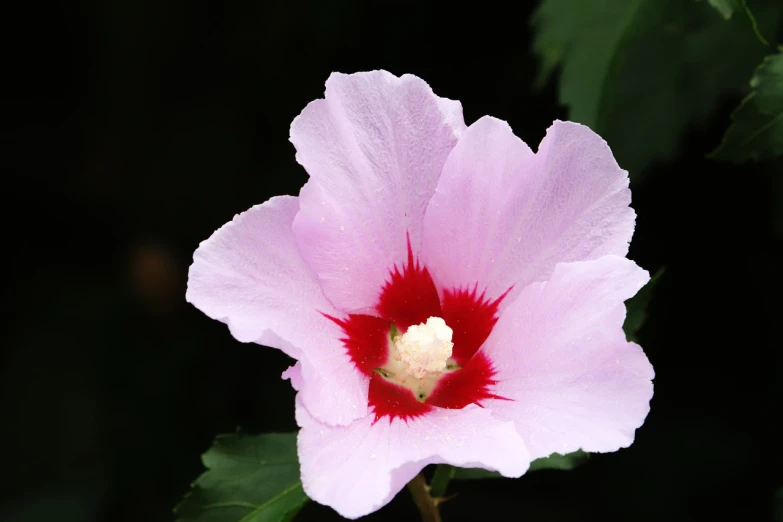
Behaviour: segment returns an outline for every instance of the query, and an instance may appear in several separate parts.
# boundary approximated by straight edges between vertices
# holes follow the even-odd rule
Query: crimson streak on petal
[[[376,374],[371,378],[369,389],[369,404],[372,408],[375,415],[375,422],[384,417],[388,417],[390,422],[398,417],[403,420],[415,418],[432,410],[432,406],[428,403],[417,400],[412,391],[407,388],[387,380],[380,375]]]
[[[443,295],[442,310],[444,322],[453,330],[453,357],[459,365],[464,366],[479,349],[491,332],[497,321],[498,306],[511,289],[510,288],[500,296],[493,300],[486,298],[484,293],[478,294],[475,284],[474,289],[446,290]]]
[[[373,316],[354,314],[349,315],[347,319],[342,320],[323,314],[342,328],[346,336],[341,339],[352,362],[364,374],[371,377],[375,374],[375,369],[385,364],[389,355],[388,347],[390,331],[389,321]]]
[[[433,392],[427,399],[426,403],[435,406],[452,409],[460,409],[470,404],[476,404],[481,406],[481,401],[489,398],[504,399],[490,392],[490,387],[496,383],[493,378],[496,373],[489,358],[483,353],[479,352],[474,355],[461,369],[447,373],[440,379]]]
[[[441,308],[436,288],[427,268],[421,266],[414,258],[409,239],[407,262],[403,265],[402,270],[397,266],[391,271],[390,278],[382,288],[376,309],[380,316],[395,324],[399,331],[403,333],[412,325],[423,323],[430,317],[441,317]]]

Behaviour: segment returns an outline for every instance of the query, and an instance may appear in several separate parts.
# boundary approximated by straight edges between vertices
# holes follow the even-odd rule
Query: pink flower
[[[310,497],[353,519],[381,508],[427,464],[440,463],[495,470],[510,478],[523,475],[532,459],[570,451],[609,452],[630,445],[649,411],[654,371],[639,346],[626,341],[622,328],[626,300],[648,281],[648,274],[625,257],[634,227],[627,173],[618,167],[606,143],[586,126],[556,120],[534,154],[503,121],[485,116],[466,129],[459,102],[438,98],[420,78],[377,71],[350,75],[334,74],[326,82],[326,96],[309,104],[291,125],[297,160],[311,176],[298,197],[278,196],[237,216],[198,247],[190,270],[187,299],[210,317],[225,322],[236,339],[275,347],[299,361],[283,375],[297,388],[296,417],[300,427],[298,446],[304,489]]]

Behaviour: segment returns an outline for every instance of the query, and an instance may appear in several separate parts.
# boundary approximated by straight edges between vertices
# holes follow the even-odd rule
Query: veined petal
[[[617,256],[606,256],[593,261],[558,264],[549,281],[528,286],[504,310],[482,350],[494,362],[496,386],[491,391],[510,400],[486,400],[484,405],[501,418],[513,420],[529,448],[533,459],[557,452],[562,454],[581,449],[592,452],[609,452],[631,445],[636,429],[641,426],[648,412],[653,390],[653,369],[640,347],[626,341],[622,328],[625,315],[624,301],[633,296],[649,279],[648,274],[631,261]]]
[[[470,126],[448,158],[435,193],[425,214],[422,260],[430,269],[439,288],[471,287],[475,285],[490,298],[497,298],[512,287],[511,297],[531,282],[547,280],[557,263],[595,259],[608,254],[625,255],[634,229],[635,213],[631,208],[627,173],[618,167],[607,144],[587,127],[575,123],[556,121],[548,131],[535,154],[516,136],[505,122],[485,116]]]
[[[276,197],[237,216],[201,244],[194,254],[194,263],[190,266],[186,299],[210,317],[226,323],[234,337],[243,342],[255,342],[277,348],[300,361],[303,385],[300,394],[309,411],[323,423],[346,424],[367,414],[368,379],[354,367],[340,341],[341,329],[322,314],[339,314],[325,297],[316,278],[299,254],[293,236],[291,224],[299,208],[297,198],[288,196]]]
[[[350,313],[371,313],[379,292],[394,266],[406,259],[408,237],[415,253],[421,248],[423,216],[447,157],[464,129],[461,105],[457,102],[437,97],[423,80],[411,75],[397,77],[384,70],[348,75],[334,73],[327,81],[325,98],[310,103],[291,124],[291,140],[297,150],[296,159],[309,173],[310,179],[300,192],[300,211],[294,223],[296,238],[303,256],[315,272],[327,296],[337,308]]]
[[[458,410],[436,408],[431,412],[414,419],[374,420],[374,416],[370,415],[344,427],[325,426],[315,421],[301,405],[297,403],[297,421],[301,428],[298,438],[298,448],[304,491],[315,501],[332,507],[342,516],[353,519],[366,515],[384,506],[427,464],[444,463],[465,467],[480,467],[496,471],[508,477],[519,477],[526,471],[530,462],[526,448],[511,422],[498,421],[486,410],[474,405]]]

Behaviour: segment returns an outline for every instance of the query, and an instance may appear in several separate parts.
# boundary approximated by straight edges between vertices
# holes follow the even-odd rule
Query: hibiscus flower
[[[623,331],[624,302],[648,281],[648,273],[626,258],[635,223],[627,173],[618,166],[606,142],[584,125],[555,121],[535,153],[501,120],[485,116],[466,128],[459,102],[437,97],[422,79],[375,71],[350,75],[334,74],[327,81],[325,98],[311,102],[290,125],[297,160],[311,176],[297,197],[275,197],[238,215],[198,246],[190,269],[187,299],[211,318],[226,322],[236,340],[279,348],[298,362],[283,374],[297,390],[298,451],[304,489],[310,497],[349,518],[361,517],[383,506],[426,465],[436,463],[485,468],[509,477],[521,477],[533,459],[571,451],[608,452],[630,445],[649,411],[654,371],[639,346],[626,341]]]

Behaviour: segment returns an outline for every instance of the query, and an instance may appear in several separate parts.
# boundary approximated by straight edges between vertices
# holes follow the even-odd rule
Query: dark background
[[[309,101],[322,96],[328,73],[381,69],[424,77],[438,95],[461,100],[468,125],[485,113],[509,121],[516,133],[535,148],[554,118],[568,118],[556,101],[556,77],[539,93],[530,88],[538,66],[530,51],[529,14],[485,2],[463,7],[422,2],[227,2],[138,0],[125,2],[26,4],[5,18],[4,76],[9,170],[3,178],[4,322],[0,363],[2,469],[0,521],[170,521],[172,508],[202,469],[199,456],[218,434],[241,426],[250,431],[294,431],[292,389],[278,377],[291,361],[276,350],[235,342],[223,324],[209,319],[184,301],[187,270],[196,245],[237,213],[276,194],[296,194],[307,178],[288,141],[289,123]],[[767,445],[781,409],[773,401],[775,331],[781,316],[776,300],[781,264],[781,163],[735,166],[703,159],[718,142],[741,90],[716,107],[709,120],[690,128],[674,160],[653,166],[632,195],[639,222],[629,256],[651,272],[667,265],[639,339],[657,372],[652,410],[631,449],[595,457],[573,472],[539,471],[517,480],[452,483],[460,497],[442,506],[444,520],[524,520],[529,521],[658,520],[771,519],[774,486],[781,484],[779,459]],[[405,490],[390,505],[366,520],[415,520],[417,515]],[[338,520],[332,510],[310,503],[296,520]]]

